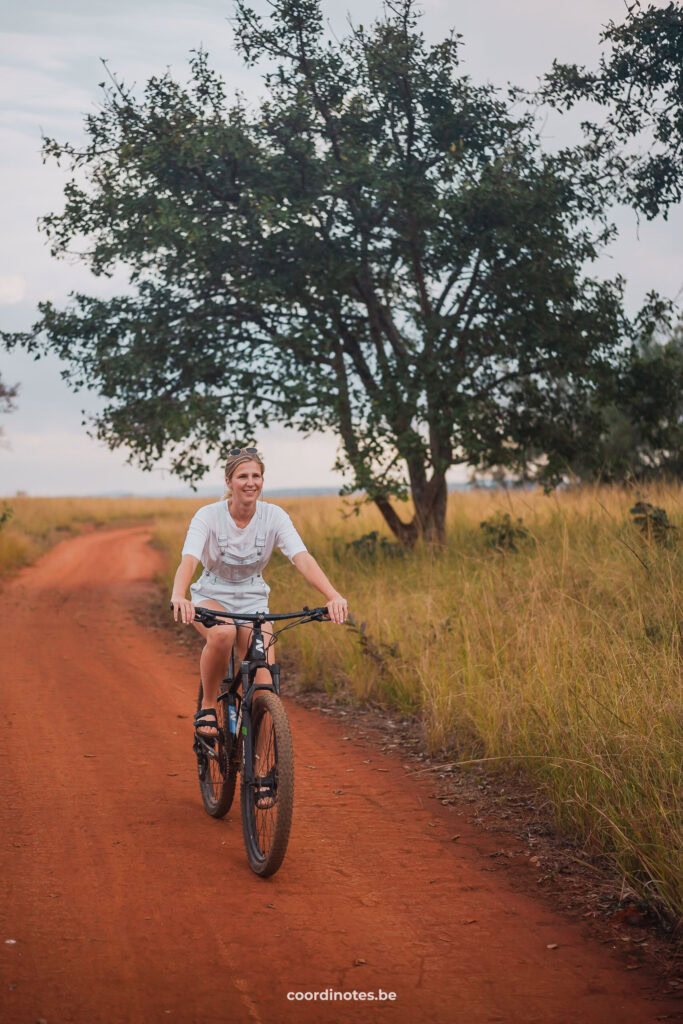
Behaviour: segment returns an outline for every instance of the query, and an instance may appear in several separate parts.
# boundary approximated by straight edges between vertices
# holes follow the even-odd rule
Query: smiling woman
[[[265,465],[255,448],[233,449],[224,470],[228,492],[225,498],[199,509],[190,523],[173,587],[172,598],[174,618],[186,624],[193,623],[205,640],[200,663],[203,699],[196,726],[197,732],[207,737],[217,736],[216,696],[219,683],[225,674],[232,649],[236,640],[238,657],[244,658],[251,628],[238,616],[268,612],[269,587],[261,575],[276,545],[285,554],[309,583],[324,595],[331,621],[342,624],[347,618],[347,602],[334,588],[303,542],[287,513],[278,506],[258,500],[262,490]],[[231,622],[208,629],[195,620],[195,605],[235,613]],[[198,581],[190,586],[191,579],[200,561],[205,569]],[[264,624],[264,636],[272,635],[272,624]],[[258,678],[269,674],[262,668],[256,676],[257,682],[266,680]],[[268,649],[268,661],[272,661],[272,651]],[[188,586],[192,599],[187,598]]]

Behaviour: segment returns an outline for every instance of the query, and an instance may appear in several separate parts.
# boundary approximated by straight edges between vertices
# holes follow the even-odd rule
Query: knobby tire
[[[253,773],[269,793],[259,799],[269,807],[258,808],[259,792],[245,781],[246,772],[243,772],[241,786],[241,806],[244,841],[250,867],[258,876],[267,877],[276,872],[281,865],[286,852],[291,826],[294,795],[294,768],[292,738],[287,715],[280,699],[274,692],[263,690],[255,697],[252,707],[252,745]]]
[[[218,755],[218,762],[204,754],[203,763],[199,766],[199,782],[203,803],[208,814],[216,818],[223,818],[232,806],[236,781],[236,772],[229,764],[231,747],[228,720],[227,700],[216,700],[216,711],[220,736],[216,741],[214,748]],[[200,711],[203,698],[203,689],[200,681],[197,710]],[[219,687],[219,696],[227,691],[227,686],[224,680]]]

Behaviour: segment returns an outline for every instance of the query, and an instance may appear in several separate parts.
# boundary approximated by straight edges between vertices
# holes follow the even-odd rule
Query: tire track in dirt
[[[226,820],[216,823],[202,810],[190,743],[197,670],[132,614],[149,606],[150,580],[158,565],[145,527],[93,533],[65,541],[3,588],[0,633],[3,687],[0,869],[5,886],[0,915],[0,1018],[4,1024],[129,1024],[161,1022],[369,1022],[374,1020],[522,1024],[644,1024],[674,1012],[672,1001],[651,995],[653,979],[626,973],[583,929],[508,886],[478,851],[474,835],[458,819],[459,842],[454,845],[451,809],[427,805],[428,782],[407,781],[399,760],[344,740],[338,725],[289,701],[296,760],[296,810],[288,853],[281,871],[265,882],[251,874],[243,851],[238,799]],[[396,992],[395,1002],[296,1002],[287,992],[374,991]]]

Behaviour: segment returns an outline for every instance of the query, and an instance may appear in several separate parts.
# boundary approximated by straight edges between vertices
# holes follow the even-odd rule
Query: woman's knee
[[[236,631],[234,626],[217,626],[209,630],[206,639],[207,646],[211,649],[223,652],[229,652],[233,645],[235,640]]]

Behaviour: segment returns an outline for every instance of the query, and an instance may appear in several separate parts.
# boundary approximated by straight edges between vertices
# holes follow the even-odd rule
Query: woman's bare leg
[[[226,674],[230,656],[236,638],[236,627],[227,619],[226,624],[207,628],[195,620],[193,624],[206,641],[200,660],[200,672],[203,692],[202,709],[209,708],[215,709],[219,684]],[[198,726],[199,734],[208,738],[217,736],[216,726]],[[223,607],[215,601],[204,600],[198,606],[224,611]]]

